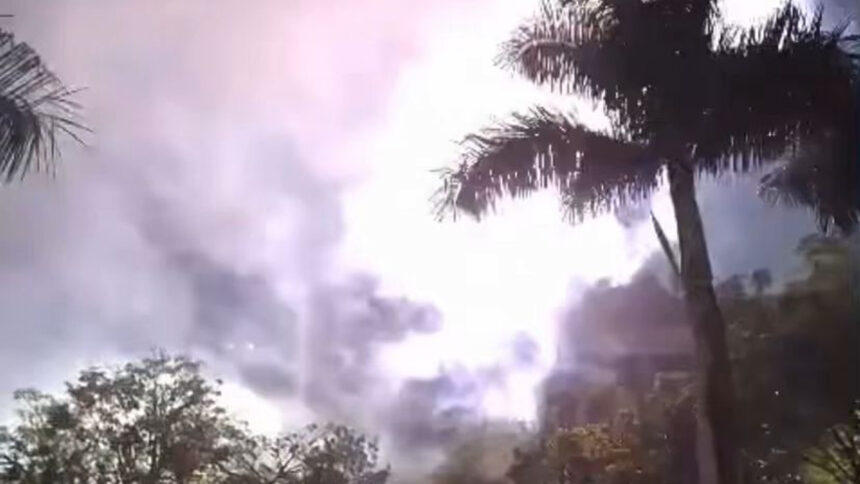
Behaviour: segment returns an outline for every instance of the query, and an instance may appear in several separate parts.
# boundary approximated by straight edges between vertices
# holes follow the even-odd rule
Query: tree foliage
[[[320,426],[311,424],[298,432],[290,433],[273,438],[259,435],[244,435],[236,438],[225,463],[219,464],[219,469],[224,476],[223,482],[230,484],[299,484],[382,484],[387,480],[388,470],[378,468],[378,449],[377,442],[345,426],[331,424]]]
[[[0,431],[0,477],[7,482],[27,483],[143,483],[324,484],[381,483],[387,479],[387,471],[378,469],[376,442],[347,427],[337,425],[311,426],[301,431],[274,437],[254,435],[219,406],[217,385],[209,382],[200,374],[200,363],[185,358],[158,355],[111,369],[95,368],[82,371],[76,381],[68,383],[64,397],[56,397],[34,390],[21,390],[14,395],[20,406],[18,426]]]
[[[730,291],[722,299],[729,326],[730,347],[734,363],[739,370],[736,375],[737,397],[743,409],[739,424],[744,446],[744,459],[749,477],[756,482],[798,482],[801,478],[800,470],[805,451],[816,444],[824,430],[844,421],[851,412],[852,402],[860,397],[860,355],[857,351],[860,334],[860,302],[857,298],[860,264],[860,254],[852,244],[832,238],[812,236],[801,241],[799,249],[806,262],[807,274],[780,287],[754,293]],[[756,289],[756,277],[749,277],[741,282]]]
[[[811,471],[816,471],[828,478],[828,482],[844,483],[851,483],[860,482],[860,400],[858,400],[847,422],[836,425],[828,430],[819,445],[811,450],[806,455],[806,460],[812,467]]]
[[[686,387],[656,389],[643,396],[639,408],[618,407],[614,409],[614,415],[605,421],[579,425],[567,428],[555,428],[537,436],[531,444],[515,450],[513,463],[508,471],[509,478],[516,484],[656,484],[697,482],[695,459],[695,420],[693,402]]]

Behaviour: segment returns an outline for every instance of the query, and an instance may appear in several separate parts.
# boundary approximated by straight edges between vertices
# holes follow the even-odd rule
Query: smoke
[[[100,2],[7,0],[8,28],[33,45],[68,84],[87,88],[77,95],[93,133],[86,146],[64,145],[65,158],[55,178],[38,175],[0,190],[0,363],[5,368],[0,393],[27,386],[55,388],[81,366],[136,357],[156,346],[205,358],[212,370],[274,404],[280,413],[306,408],[311,418],[347,420],[383,437],[393,455],[412,462],[451,444],[488,414],[527,416],[533,413],[531,387],[553,355],[553,305],[580,297],[580,290],[565,291],[572,274],[585,274],[579,288],[608,273],[625,282],[656,245],[644,209],[627,213],[628,232],[609,218],[572,229],[560,222],[553,197],[536,198],[483,225],[440,225],[430,218],[423,169],[445,164],[447,150],[438,147],[505,109],[499,103],[531,103],[530,92],[491,65],[497,37],[483,34],[501,6],[477,0],[414,3],[391,0],[330,1],[218,0]],[[718,274],[731,274],[763,254],[777,264],[791,248],[783,240],[805,231],[796,214],[779,215],[757,203],[752,185],[728,189],[706,184],[700,193]],[[345,271],[340,251],[347,236],[365,241],[380,270]],[[426,64],[421,57],[430,20],[436,26],[459,25]],[[368,133],[381,126],[386,134],[369,148]],[[438,362],[474,355],[468,366]],[[372,175],[365,191],[357,196],[354,187]],[[486,43],[491,50],[469,50],[472,42]],[[396,358],[385,359],[393,348],[407,348]],[[658,210],[662,223],[672,217]]]
[[[81,367],[140,357],[155,347],[203,358],[210,371],[273,405],[282,420],[268,422],[268,431],[305,422],[283,420],[286,415],[301,414],[310,419],[345,421],[381,436],[393,460],[417,461],[416,454],[444,446],[465,422],[478,421],[486,388],[505,386],[502,370],[447,368],[427,377],[394,376],[382,357],[386,350],[411,338],[438,333],[443,318],[434,306],[382,290],[374,275],[345,273],[335,257],[345,232],[343,195],[368,163],[352,154],[364,129],[378,119],[402,67],[416,55],[424,22],[448,5],[418,6],[392,1],[354,3],[199,1],[155,5],[147,1],[112,3],[15,1],[3,5],[15,16],[8,28],[35,47],[67,83],[88,88],[77,95],[93,133],[85,146],[63,145],[65,156],[54,179],[37,174],[0,192],[0,316],[3,322],[0,362],[6,369],[0,390],[7,400],[15,388],[36,386],[52,392]],[[535,348],[522,338],[515,351],[524,364],[534,359]],[[3,419],[11,414],[11,406],[3,405]]]

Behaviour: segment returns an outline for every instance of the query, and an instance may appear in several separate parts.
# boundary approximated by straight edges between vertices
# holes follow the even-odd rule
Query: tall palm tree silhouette
[[[80,142],[78,135],[84,128],[77,120],[78,105],[71,99],[73,93],[48,69],[39,56],[28,44],[16,41],[12,34],[0,28],[0,178],[8,181],[22,176],[32,168],[38,168],[58,157],[58,134],[66,135]]]
[[[694,330],[701,375],[700,396],[705,417],[710,424],[718,479],[723,484],[738,483],[739,466],[733,411],[732,373],[725,338],[725,322],[714,293],[710,262],[694,185],[697,174],[745,173],[773,160],[790,161],[763,180],[762,189],[772,199],[812,205],[823,228],[851,229],[857,221],[860,202],[860,169],[858,165],[858,56],[851,52],[859,38],[847,34],[845,26],[831,30],[823,28],[821,10],[810,16],[789,2],[758,28],[742,29],[723,25],[716,0],[546,0],[536,16],[525,24],[503,45],[500,63],[542,86],[591,99],[604,108],[612,124],[609,132],[597,132],[577,122],[572,116],[539,106],[464,138],[460,165],[443,172],[443,185],[436,197],[440,214],[461,211],[480,218],[504,196],[521,197],[548,186],[558,188],[567,214],[573,221],[645,200],[667,178],[678,228],[681,275],[688,315]]]

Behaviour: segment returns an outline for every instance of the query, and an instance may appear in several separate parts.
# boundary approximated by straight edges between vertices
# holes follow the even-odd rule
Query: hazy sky
[[[38,175],[0,190],[0,355],[2,396],[23,385],[54,388],[84,365],[139,356],[155,346],[196,354],[228,381],[228,401],[258,428],[271,429],[319,418],[346,419],[382,435],[408,453],[444,439],[447,427],[486,416],[529,418],[534,414],[534,385],[554,361],[556,320],[587,286],[604,277],[624,283],[658,246],[642,209],[623,221],[607,216],[572,227],[562,222],[552,192],[507,205],[481,224],[435,220],[428,199],[439,180],[431,170],[452,162],[458,138],[489,120],[540,101],[577,109],[588,122],[602,122],[588,107],[541,92],[493,66],[497,45],[538,4],[522,0],[441,0],[413,3],[395,0],[159,1],[6,0],[3,10],[16,15],[2,24],[33,45],[70,85],[87,87],[78,95],[93,131],[87,147],[69,146],[56,178]],[[718,277],[766,266],[785,275],[796,269],[792,253],[798,239],[814,228],[807,214],[770,208],[756,198],[754,179],[702,183],[702,208]],[[763,16],[777,1],[730,1],[726,17],[734,22]],[[674,231],[667,195],[659,192],[652,202],[661,221]]]

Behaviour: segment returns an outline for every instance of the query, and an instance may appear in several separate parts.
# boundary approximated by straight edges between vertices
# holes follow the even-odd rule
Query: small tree
[[[860,482],[860,401],[857,401],[848,423],[831,428],[818,447],[807,454],[806,459],[809,464],[823,473],[837,483],[855,483]]]

